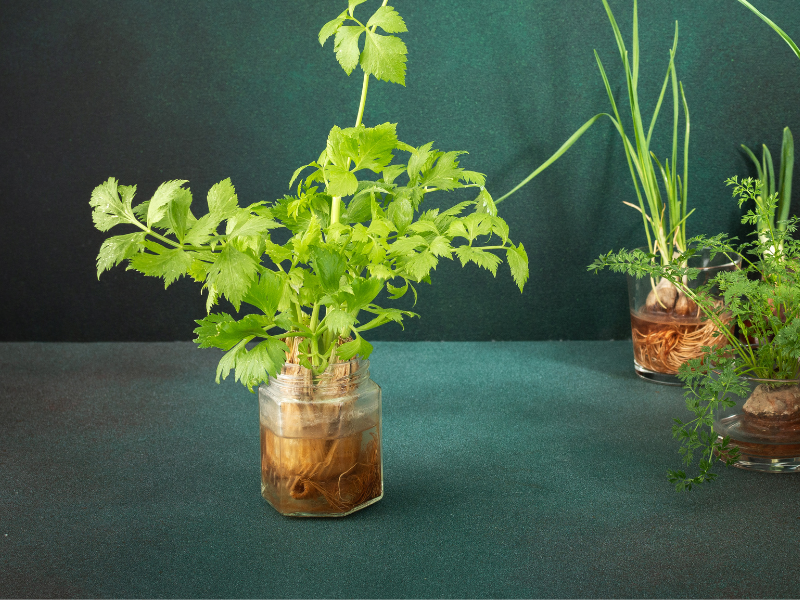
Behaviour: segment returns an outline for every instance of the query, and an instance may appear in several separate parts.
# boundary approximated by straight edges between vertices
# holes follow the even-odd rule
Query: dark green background
[[[293,169],[318,157],[330,126],[354,123],[361,78],[344,76],[329,45],[321,50],[315,37],[321,25],[344,9],[344,1],[232,2],[4,0],[0,9],[0,132],[0,251],[3,257],[0,340],[189,340],[194,320],[205,313],[198,286],[184,279],[164,292],[161,283],[118,268],[96,281],[93,262],[104,235],[92,229],[88,201],[92,189],[111,175],[138,188],[147,198],[163,180],[187,178],[199,199],[213,183],[230,176],[245,203],[283,196]],[[535,168],[591,115],[609,109],[592,51],[597,48],[619,93],[624,82],[613,37],[600,0],[485,1],[481,0],[406,2],[392,2],[407,21],[409,53],[407,87],[372,81],[365,123],[397,122],[400,139],[417,146],[434,139],[440,149],[469,151],[462,166],[487,173],[489,189],[497,198]],[[531,280],[521,296],[504,267],[494,281],[486,271],[442,263],[431,287],[422,286],[418,308],[424,318],[374,332],[373,339],[523,340],[624,338],[629,336],[625,285],[620,275],[588,275],[584,267],[603,251],[644,244],[640,217],[620,203],[635,198],[619,140],[608,122],[600,122],[561,161],[500,207],[516,241],[525,243],[531,263]],[[696,209],[688,233],[740,232],[737,208],[722,180],[751,172],[737,146],[767,142],[776,154],[786,124],[800,136],[800,63],[778,36],[735,0],[641,1],[642,104],[651,110],[664,73],[676,18],[682,25],[677,64],[692,114],[690,202]],[[757,0],[756,5],[800,41],[800,1]],[[628,38],[631,1],[615,0],[611,3]],[[669,152],[668,140],[655,146],[662,158]],[[358,9],[361,16],[378,5],[374,0]]]

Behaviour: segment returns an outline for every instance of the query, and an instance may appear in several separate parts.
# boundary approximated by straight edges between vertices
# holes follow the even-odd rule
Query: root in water
[[[710,320],[704,320],[697,315],[696,305],[681,293],[672,307],[672,315],[661,312],[650,313],[646,308],[631,314],[632,336],[635,360],[641,366],[649,370],[660,373],[675,374],[683,363],[690,359],[700,357],[703,346],[720,347],[725,345],[727,339]],[[718,300],[717,309],[723,304]],[[689,301],[694,308],[688,305]]]

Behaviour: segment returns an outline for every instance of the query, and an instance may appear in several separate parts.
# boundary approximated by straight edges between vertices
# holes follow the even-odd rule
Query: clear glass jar
[[[676,375],[681,364],[690,359],[702,356],[702,346],[725,346],[726,338],[721,335],[715,335],[719,330],[711,321],[703,317],[696,306],[689,298],[665,281],[658,282],[649,277],[637,278],[628,275],[629,303],[635,372],[645,380],[668,385],[683,385]],[[691,289],[695,289],[707,283],[721,271],[738,269],[742,259],[737,255],[729,256],[718,253],[712,261],[709,249],[704,249],[690,259],[688,266],[699,269],[700,274],[686,285]]]
[[[381,443],[381,388],[369,378],[369,362],[364,359],[333,365],[322,375],[315,379],[311,377],[311,371],[294,364],[286,364],[279,375],[259,387],[261,447],[262,496],[280,513],[289,516],[345,516],[380,500],[383,494]]]
[[[729,435],[731,445],[739,448],[740,457],[734,466],[750,470],[779,473],[800,472],[800,381],[757,379],[747,379],[749,390],[747,397],[743,399],[729,394],[736,406],[717,410],[714,416],[714,431],[721,439]]]

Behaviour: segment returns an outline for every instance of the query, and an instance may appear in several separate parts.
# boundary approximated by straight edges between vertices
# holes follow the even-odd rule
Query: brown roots
[[[641,366],[651,371],[661,373],[676,374],[681,365],[688,360],[702,356],[702,346],[719,347],[726,345],[726,337],[711,320],[703,320],[698,316],[688,318],[684,316],[664,314],[648,314],[645,310],[631,314],[632,336],[635,360]],[[721,307],[722,303],[718,300],[716,308]]]

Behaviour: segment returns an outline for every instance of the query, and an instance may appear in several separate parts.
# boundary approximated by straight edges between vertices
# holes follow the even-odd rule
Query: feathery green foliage
[[[348,9],[323,26],[318,38],[322,44],[333,36],[335,56],[348,76],[359,65],[365,74],[355,127],[332,127],[319,158],[296,170],[289,185],[294,193],[270,203],[259,202],[242,206],[229,179],[217,183],[207,194],[207,214],[197,218],[192,211],[192,195],[183,180],[162,183],[151,199],[134,206],[135,187],[119,185],[114,177],[95,188],[90,202],[96,227],[104,232],[116,225],[133,225],[138,232],[111,237],[103,243],[97,260],[98,274],[122,262],[143,274],[163,278],[166,286],[185,274],[201,283],[208,296],[208,316],[197,321],[196,341],[201,348],[216,347],[226,352],[217,368],[217,381],[234,371],[236,379],[251,389],[280,370],[288,348],[286,340],[299,337],[299,363],[320,375],[335,357],[345,361],[357,355],[367,358],[373,347],[361,334],[389,322],[399,323],[416,313],[374,303],[385,286],[392,300],[400,299],[419,282],[429,283],[440,259],[459,259],[463,265],[472,262],[495,275],[504,254],[513,278],[521,291],[528,277],[528,260],[524,247],[510,241],[508,225],[500,218],[482,174],[461,168],[458,158],[463,153],[434,150],[432,141],[416,148],[399,140],[393,122],[367,127],[361,124],[370,77],[404,84],[406,46],[393,34],[406,31],[405,23],[395,9],[383,3],[364,24],[355,18],[355,8],[366,0],[349,0]],[[478,196],[446,210],[420,210],[429,193],[475,187]],[[237,316],[211,310],[224,297],[239,311],[243,304],[258,312]],[[287,243],[279,244],[271,238],[276,230],[282,230]]]

